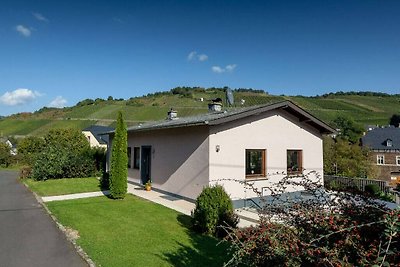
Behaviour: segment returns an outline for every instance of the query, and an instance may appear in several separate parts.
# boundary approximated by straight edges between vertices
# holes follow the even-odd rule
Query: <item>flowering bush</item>
[[[339,193],[325,192],[321,184],[310,179],[305,175],[300,181],[291,177],[286,177],[271,190],[271,196],[268,200],[260,194],[254,187],[253,190],[258,193],[262,204],[258,210],[260,219],[258,225],[253,227],[235,230],[229,233],[226,239],[230,242],[233,256],[227,265],[235,266],[242,264],[250,266],[394,266],[400,262],[399,238],[400,222],[400,209],[392,210],[365,196],[357,196],[343,192]],[[307,198],[290,198],[286,201],[281,201],[282,196],[289,185],[300,186],[305,189]]]

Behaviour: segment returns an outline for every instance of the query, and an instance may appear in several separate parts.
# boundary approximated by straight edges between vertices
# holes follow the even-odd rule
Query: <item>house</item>
[[[334,132],[332,128],[291,102],[286,101],[273,104],[221,111],[211,105],[208,108],[214,112],[193,117],[179,118],[176,111],[170,110],[167,120],[140,125],[128,128],[128,154],[129,160],[128,179],[132,182],[143,184],[151,179],[153,188],[181,196],[194,201],[204,187],[217,183],[223,185],[237,208],[246,205],[246,200],[258,197],[252,190],[246,189],[238,181],[254,182],[254,186],[261,190],[280,180],[285,174],[296,175],[311,171],[323,176],[323,152],[322,135]]]
[[[14,156],[17,155],[17,149],[16,144],[11,142],[8,138],[0,138],[0,142],[5,143],[10,149],[10,154]]]
[[[400,182],[400,128],[394,127],[387,127],[383,128],[376,128],[369,131],[361,138],[362,146],[367,147],[371,150],[371,159],[377,170],[377,177],[381,180],[388,181],[392,186]]]
[[[104,133],[109,132],[114,130],[114,128],[96,125],[93,125],[89,127],[82,130],[82,133],[85,135],[89,142],[91,147],[101,147],[107,149],[107,146],[109,139],[108,135],[101,135]]]

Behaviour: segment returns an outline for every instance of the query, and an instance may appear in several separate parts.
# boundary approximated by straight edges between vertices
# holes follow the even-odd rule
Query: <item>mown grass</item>
[[[62,224],[78,231],[80,236],[77,242],[98,266],[118,267],[123,266],[220,266],[228,259],[227,247],[224,243],[217,246],[218,240],[213,238],[196,234],[189,229],[190,217],[164,207],[128,194],[124,200],[112,200],[105,197],[100,197],[74,200],[50,202],[46,204]]]
[[[23,182],[28,185],[29,188],[36,193],[41,196],[52,196],[70,194],[77,193],[90,192],[101,191],[98,178],[93,177],[87,178],[70,178],[60,179],[41,181],[35,181],[31,179],[24,179]]]

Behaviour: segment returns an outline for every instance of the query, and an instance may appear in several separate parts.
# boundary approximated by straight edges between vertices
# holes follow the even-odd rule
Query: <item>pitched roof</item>
[[[277,102],[278,103],[240,108],[219,112],[215,112],[189,117],[185,117],[169,120],[158,121],[135,126],[128,128],[128,132],[144,131],[151,130],[182,127],[206,125],[217,125],[248,117],[269,111],[279,109],[284,110],[294,115],[299,118],[300,122],[308,124],[324,134],[329,134],[335,132],[333,128],[304,110],[290,101]]]
[[[96,125],[92,125],[92,126],[86,128],[81,131],[87,131],[91,132],[96,139],[99,143],[100,144],[108,144],[109,140],[109,136],[107,135],[102,135],[105,133],[110,132],[114,130],[114,128],[110,127]]]
[[[395,150],[400,149],[400,128],[391,127],[387,127],[385,128],[377,128],[367,132],[365,136],[362,137],[362,144],[363,146],[367,146],[372,149],[379,149],[386,150],[390,149],[391,150]],[[392,146],[387,146],[387,140],[391,140],[392,142]]]

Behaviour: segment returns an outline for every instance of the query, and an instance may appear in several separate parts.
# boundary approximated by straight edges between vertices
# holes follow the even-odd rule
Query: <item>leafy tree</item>
[[[373,177],[375,174],[375,170],[369,159],[369,150],[361,147],[357,144],[353,144],[347,140],[342,138],[334,139],[330,137],[325,137],[323,142],[324,146],[324,172],[327,174],[344,176],[349,177]]]
[[[111,96],[108,96],[107,101],[111,101],[115,99]]]
[[[358,143],[363,133],[363,129],[361,126],[354,122],[354,120],[350,118],[342,116],[339,116],[333,121],[337,128],[341,129],[340,130],[339,136],[346,139],[352,143],[353,144],[354,144]]]
[[[51,146],[49,147],[63,148],[78,153],[89,149],[90,145],[86,138],[79,129],[70,128],[68,129],[54,129],[50,130],[48,134],[44,138],[46,147]]]
[[[390,117],[389,125],[392,125],[396,127],[399,127],[400,123],[400,115],[398,114],[393,114],[391,118]]]
[[[127,130],[121,112],[118,112],[117,124],[114,137],[112,141],[111,163],[110,178],[110,196],[115,199],[120,199],[124,198],[127,191],[127,166],[128,162],[127,151]]]
[[[18,154],[22,163],[32,166],[34,163],[35,159],[40,152],[42,152],[45,146],[45,140],[42,138],[33,136],[29,136],[19,141],[17,149],[18,149]]]
[[[2,142],[0,142],[0,165],[5,165],[3,166],[8,167],[11,162],[12,158],[10,151],[10,147],[6,144]]]

